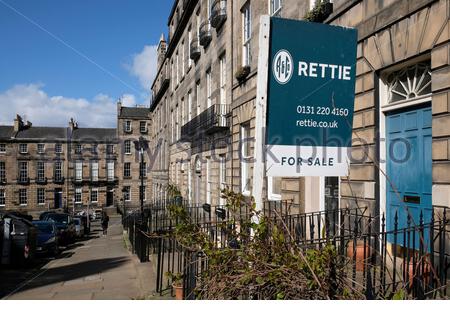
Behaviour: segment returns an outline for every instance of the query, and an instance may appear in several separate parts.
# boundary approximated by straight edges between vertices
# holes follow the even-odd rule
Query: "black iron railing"
[[[217,104],[210,107],[199,115],[194,118],[186,124],[182,126],[181,131],[181,140],[186,141],[191,140],[189,139],[200,132],[203,132],[207,134],[212,134],[217,132],[223,130],[229,129],[230,125],[229,110],[229,105]]]
[[[318,212],[291,214],[300,208],[290,202],[266,202],[259,218],[272,219],[272,225],[285,232],[286,245],[299,247],[305,249],[320,249],[326,245],[333,245],[341,258],[347,261],[346,275],[355,289],[361,290],[368,299],[390,299],[401,289],[407,292],[416,299],[441,298],[448,298],[447,285],[450,253],[449,238],[450,223],[447,216],[450,209],[437,207],[433,208],[431,219],[426,220],[422,213],[419,220],[414,223],[412,219],[408,219],[406,225],[400,225],[398,212],[394,214],[394,224],[388,228],[385,215],[376,216],[368,214],[365,208],[344,209]],[[238,250],[247,244],[231,236],[230,227],[240,231],[252,214],[251,208],[243,206],[232,213],[224,206],[190,205],[180,198],[170,200],[155,201],[146,207],[143,219],[138,208],[128,210],[123,221],[128,233],[135,252],[142,261],[148,261],[152,255],[157,271],[156,291],[162,293],[173,290],[165,274],[168,272],[184,274],[184,299],[194,299],[197,282],[208,268],[208,258],[199,252],[194,252],[180,246],[172,234],[178,223],[177,218],[169,215],[169,206],[175,204],[183,206],[195,224],[210,238],[217,248],[230,248]]]
[[[48,179],[45,177],[36,177],[35,181],[36,183],[37,184],[44,185],[48,183]]]
[[[17,183],[22,185],[26,185],[30,184],[30,178],[26,176],[19,176],[17,179]]]

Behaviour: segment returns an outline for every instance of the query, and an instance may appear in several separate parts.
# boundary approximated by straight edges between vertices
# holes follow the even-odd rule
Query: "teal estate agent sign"
[[[351,146],[354,106],[356,67],[357,29],[276,18],[271,18],[269,58],[266,145],[266,168],[268,176],[344,176],[348,174],[348,150]]]

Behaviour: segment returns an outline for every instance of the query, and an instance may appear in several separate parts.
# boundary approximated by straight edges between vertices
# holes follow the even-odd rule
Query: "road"
[[[99,223],[94,223],[92,232],[89,237],[70,246],[57,259],[49,260],[40,260],[34,268],[23,270],[12,270],[4,269],[0,270],[0,295],[3,299],[26,300],[79,300],[144,299],[151,298],[154,287],[153,274],[150,263],[141,264],[136,257],[130,254],[123,239],[122,230],[119,217],[112,217],[107,236],[102,236]]]

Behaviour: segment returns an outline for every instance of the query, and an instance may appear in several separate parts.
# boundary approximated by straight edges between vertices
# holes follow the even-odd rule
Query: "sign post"
[[[356,68],[356,56],[357,34],[356,29],[265,16],[261,18],[256,119],[256,139],[253,193],[259,209],[262,205],[262,195],[264,176],[275,177],[330,176],[347,176],[349,169],[348,152],[351,144],[353,121]]]

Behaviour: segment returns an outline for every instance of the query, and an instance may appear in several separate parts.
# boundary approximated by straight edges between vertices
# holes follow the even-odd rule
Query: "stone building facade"
[[[66,209],[70,211],[108,207],[113,208],[123,204],[124,199],[130,207],[138,207],[140,199],[140,174],[144,174],[144,185],[148,184],[147,170],[150,164],[148,152],[144,155],[145,168],[140,170],[139,155],[136,151],[134,142],[143,137],[148,140],[147,135],[150,129],[149,109],[144,107],[125,107],[118,102],[117,128],[80,128],[74,120],[69,121],[69,127],[37,127],[17,116],[13,126],[0,126],[0,210],[33,213],[56,209]],[[146,189],[144,189],[144,199],[148,201]]]
[[[416,212],[429,212],[433,205],[450,206],[449,99],[450,76],[449,21],[450,4],[448,0],[333,0],[331,11],[322,23],[353,27],[358,30],[356,97],[350,173],[348,177],[316,177],[271,179],[266,177],[263,194],[266,200],[292,199],[300,213],[338,208],[367,207],[369,212],[379,217],[385,212],[390,217],[404,205]],[[221,205],[220,190],[226,186],[248,195],[252,194],[253,164],[244,159],[252,159],[256,126],[255,122],[259,23],[260,16],[266,14],[295,19],[303,19],[314,6],[316,1],[277,1],[255,0],[222,1],[193,0],[189,1],[175,1],[169,19],[169,40],[161,39],[158,59],[159,71],[152,87],[153,101],[150,110],[154,125],[151,140],[153,147],[160,146],[162,151],[152,172],[152,198],[163,198],[165,186],[170,183],[178,186],[184,197],[193,203]],[[406,148],[408,157],[402,158]]]

